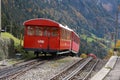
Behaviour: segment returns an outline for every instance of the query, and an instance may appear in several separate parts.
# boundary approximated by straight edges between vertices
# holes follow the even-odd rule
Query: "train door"
[[[29,49],[33,48],[31,49],[35,48],[35,41],[34,43],[35,37],[34,38],[35,33],[35,30],[33,26],[27,26],[25,29],[24,42],[24,48]],[[31,44],[30,45],[30,43],[31,43]]]
[[[47,51],[48,53],[49,49],[49,45],[50,41],[49,43],[50,33],[50,28],[49,27],[45,27],[43,33],[45,44],[44,42],[44,47]]]
[[[59,50],[59,29],[55,27],[51,28],[50,32],[51,30],[51,34],[49,40],[49,47],[51,51],[51,52],[55,52]]]

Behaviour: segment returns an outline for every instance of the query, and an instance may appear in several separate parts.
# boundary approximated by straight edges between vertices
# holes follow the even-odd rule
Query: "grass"
[[[28,60],[34,57],[36,57],[32,51],[30,51],[27,53],[23,52],[22,55],[23,55],[22,58],[26,60]]]
[[[9,59],[8,62],[10,65],[16,64],[17,63],[25,61],[23,60],[22,60],[18,59],[20,60],[16,59]]]
[[[53,61],[52,62],[51,66],[53,67],[57,67],[61,65],[60,64],[64,63],[68,63],[70,60],[69,61],[70,57],[68,57],[66,58]]]
[[[88,36],[83,34],[82,36],[81,34],[81,39],[82,37],[85,41],[86,39],[88,43],[91,43],[93,41],[98,42],[102,47],[107,48],[107,46],[101,42],[107,42],[109,40],[104,40],[106,39],[96,37],[94,34],[90,34],[92,35],[89,37]]]
[[[88,37],[85,35],[83,35],[79,36],[85,40],[87,40],[87,42],[92,42],[94,39],[90,37]]]
[[[20,40],[19,39],[15,37],[11,34],[7,32],[2,32],[1,35],[2,38],[10,38],[14,40],[14,46],[16,47],[20,45]],[[23,41],[22,40],[22,42],[23,42]]]
[[[100,41],[104,39],[96,37],[94,34],[91,34],[91,36],[88,36],[84,34],[79,36],[85,40],[87,40],[87,42],[90,42],[98,40]]]
[[[30,51],[27,53],[24,51],[22,47],[24,45],[20,46],[20,39],[19,39],[15,37],[11,34],[7,32],[2,32],[1,35],[2,38],[5,39],[12,39],[14,42],[14,47],[21,55],[22,53],[22,57],[19,59],[25,60],[31,59],[31,58],[35,57],[34,53]],[[16,60],[19,60],[17,59],[15,60],[10,61],[10,64],[12,64],[16,63]],[[23,41],[22,42],[23,44]]]

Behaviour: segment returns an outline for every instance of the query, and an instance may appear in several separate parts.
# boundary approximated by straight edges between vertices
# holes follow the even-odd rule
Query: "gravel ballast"
[[[49,79],[57,74],[65,68],[72,64],[73,63],[81,59],[82,58],[74,57],[66,57],[64,58],[58,60],[50,61],[49,61],[41,65],[37,66],[37,67],[32,69],[21,75],[16,78],[15,80],[49,80]]]

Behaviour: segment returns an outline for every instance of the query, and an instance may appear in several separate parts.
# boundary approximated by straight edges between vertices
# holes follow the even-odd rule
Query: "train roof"
[[[49,19],[39,18],[35,18],[37,19],[31,19],[24,22],[23,25],[27,26],[30,25],[34,25],[43,26],[41,25],[46,26],[44,25],[48,26],[46,25],[53,26],[59,26],[59,23]]]
[[[23,25],[26,26],[32,25],[35,26],[35,25],[40,26],[52,26],[61,27],[68,30],[72,31],[74,31],[66,26],[63,26],[63,25],[57,22],[50,19],[41,18],[37,18],[35,19],[31,19],[24,22]]]
[[[74,31],[67,26],[63,26],[63,25],[57,22],[50,19],[40,18],[35,18],[37,19],[32,19],[28,20],[23,23],[24,26],[30,26],[30,25],[34,26],[38,25],[36,26],[51,26],[60,27],[68,30],[73,32],[78,36]]]

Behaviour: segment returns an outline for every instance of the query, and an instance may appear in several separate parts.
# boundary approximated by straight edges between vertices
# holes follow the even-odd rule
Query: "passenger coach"
[[[70,52],[75,54],[79,52],[80,40],[79,36],[71,29],[60,24],[59,23],[49,19],[39,18],[35,19],[33,19],[25,21],[24,24],[25,28],[24,41],[24,49],[28,51],[34,51],[37,57],[39,53],[45,53],[43,54],[49,53],[53,55],[56,54],[70,53]]]

